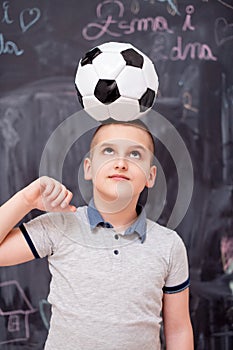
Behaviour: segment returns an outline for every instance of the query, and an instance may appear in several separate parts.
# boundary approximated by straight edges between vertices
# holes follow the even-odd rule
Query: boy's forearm
[[[169,350],[178,350],[176,349],[183,350],[194,350],[193,333],[191,328],[179,333],[176,333],[175,335],[167,337],[166,342],[166,349]]]
[[[5,203],[0,207],[0,243],[4,240],[7,235],[17,224],[24,216],[30,212],[33,208],[30,207],[25,201],[22,194],[22,191],[19,191]]]

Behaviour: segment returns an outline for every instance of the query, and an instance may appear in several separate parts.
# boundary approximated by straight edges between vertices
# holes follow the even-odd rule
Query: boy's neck
[[[120,208],[116,201],[114,202],[110,202],[104,201],[97,196],[94,196],[94,201],[96,208],[99,212],[105,221],[111,223],[114,228],[119,231],[122,231],[126,229],[133,224],[133,222],[137,219],[137,215],[136,208],[138,198],[134,199],[132,199],[127,203],[123,206],[123,204]]]

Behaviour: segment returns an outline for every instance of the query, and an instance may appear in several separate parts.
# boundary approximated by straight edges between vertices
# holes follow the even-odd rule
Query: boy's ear
[[[92,179],[91,166],[91,162],[90,158],[85,158],[84,161],[84,179],[86,180],[90,180]]]
[[[157,169],[155,165],[153,165],[152,167],[151,165],[149,176],[146,183],[146,187],[150,188],[154,186],[155,181],[157,172]]]

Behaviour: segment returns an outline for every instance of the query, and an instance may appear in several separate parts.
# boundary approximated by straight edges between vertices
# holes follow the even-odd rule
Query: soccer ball
[[[151,60],[143,53],[132,45],[128,43],[108,42],[94,48],[86,53],[84,57],[80,60],[75,77],[75,85],[80,103],[86,112],[95,119],[100,121],[110,118],[121,121],[129,121],[139,118],[144,114],[151,109],[155,101],[158,88],[158,77],[154,66]]]

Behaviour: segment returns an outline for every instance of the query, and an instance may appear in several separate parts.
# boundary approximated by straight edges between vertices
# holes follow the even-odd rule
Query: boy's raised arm
[[[44,211],[62,212],[73,211],[77,209],[70,204],[72,197],[72,193],[63,185],[57,181],[49,177],[43,176],[30,184],[18,192],[0,207],[0,266],[4,266],[17,264],[28,261],[33,259],[34,257],[19,228],[15,228],[15,227],[21,219],[33,209],[38,209]]]

